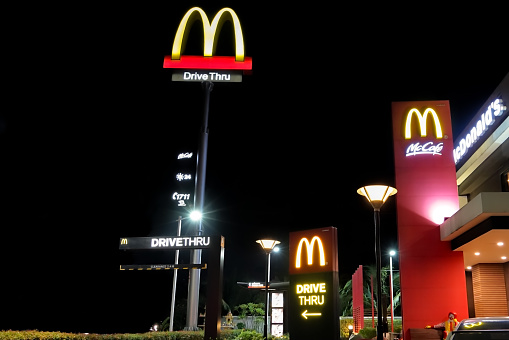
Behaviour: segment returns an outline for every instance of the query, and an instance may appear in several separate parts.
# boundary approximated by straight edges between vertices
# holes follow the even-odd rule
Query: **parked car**
[[[462,320],[458,325],[455,330],[449,333],[446,340],[505,340],[509,339],[509,317],[481,317],[477,318],[471,318]]]

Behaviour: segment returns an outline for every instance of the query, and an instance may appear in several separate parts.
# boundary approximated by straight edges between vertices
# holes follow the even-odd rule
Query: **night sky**
[[[282,5],[266,2],[214,3],[194,3],[116,7],[23,8],[16,12],[7,41],[12,61],[3,67],[14,73],[5,96],[9,103],[0,114],[1,186],[0,240],[1,246],[2,315],[0,329],[31,329],[82,332],[140,332],[169,315],[172,272],[120,272],[119,264],[173,262],[173,253],[123,253],[117,249],[120,236],[175,235],[179,213],[171,196],[176,190],[177,154],[187,151],[196,152],[203,108],[203,92],[200,84],[171,82],[171,71],[161,67],[164,56],[170,54],[175,31],[184,13],[195,4],[202,7],[211,18],[221,7],[232,6],[242,23],[247,56],[253,57],[253,74],[236,84],[215,84],[211,97],[204,225],[205,234],[220,234],[226,237],[224,298],[231,307],[243,302],[235,282],[264,280],[264,254],[255,240],[271,236],[281,241],[281,252],[272,256],[272,280],[288,280],[288,232],[330,226],[338,228],[340,282],[345,283],[359,265],[374,265],[374,232],[372,207],[355,190],[364,185],[379,183],[394,185],[394,173],[390,108],[392,101],[450,100],[454,135],[459,134],[509,71],[507,25],[494,8],[399,8],[356,6],[330,8],[318,2]],[[383,254],[397,247],[395,199],[391,197],[381,213]],[[226,23],[218,43],[217,55],[233,55],[232,30]],[[185,55],[200,55],[202,51],[198,24],[192,29]],[[180,271],[178,295],[181,300],[187,295],[187,271]],[[185,221],[182,234],[191,235],[192,227]],[[189,263],[189,253],[182,251],[180,263]]]

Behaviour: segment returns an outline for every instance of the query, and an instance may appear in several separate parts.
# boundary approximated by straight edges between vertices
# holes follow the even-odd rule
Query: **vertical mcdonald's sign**
[[[185,13],[179,25],[174,38],[171,55],[164,57],[163,68],[180,69],[174,73],[173,80],[182,81],[224,81],[236,82],[241,81],[241,74],[252,70],[252,58],[245,56],[244,39],[241,25],[238,17],[234,10],[230,8],[224,8],[217,12],[211,22],[205,12],[200,7],[193,7]],[[235,56],[216,56],[215,52],[220,32],[223,25],[228,20],[233,26],[235,49]],[[183,53],[191,27],[197,21],[201,21],[203,30],[203,56],[195,56],[183,55]]]
[[[396,199],[397,211],[400,280],[402,301],[403,339],[412,340],[409,329],[414,328],[421,328],[431,320],[440,320],[449,309],[458,312],[458,318],[466,318],[468,314],[465,277],[462,252],[451,251],[450,242],[440,241],[440,224],[458,210],[458,197],[455,166],[453,156],[453,141],[450,109],[448,100],[428,101],[393,102],[392,107],[394,156],[395,162],[395,183],[399,191]]]
[[[289,302],[289,328],[292,339],[310,339],[314,338],[333,339],[339,339],[339,321],[338,302],[339,304],[337,230],[333,227],[328,227],[294,232],[290,233],[289,246],[289,269],[290,279]]]

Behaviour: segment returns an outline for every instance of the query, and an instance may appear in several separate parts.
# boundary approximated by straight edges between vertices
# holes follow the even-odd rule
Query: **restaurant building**
[[[507,108],[509,101],[509,73],[467,125],[464,131],[454,138],[454,159],[456,166],[456,177],[461,208],[440,225],[440,236],[442,241],[450,241],[452,251],[462,252],[466,277],[468,308],[469,317],[498,316],[509,316],[509,112]]]

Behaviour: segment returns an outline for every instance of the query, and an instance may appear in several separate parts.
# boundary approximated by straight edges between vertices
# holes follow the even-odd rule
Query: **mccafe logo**
[[[405,139],[412,139],[412,119],[415,114],[420,132],[420,137],[427,137],[427,120],[428,116],[431,116],[433,120],[435,128],[435,135],[436,139],[443,139],[443,133],[440,121],[436,112],[431,108],[426,108],[422,114],[418,109],[412,108],[407,114],[406,118],[404,135]],[[423,143],[419,141],[411,144],[407,147],[406,156],[426,155],[424,154],[433,155],[442,155],[443,143],[435,143],[432,141],[427,141]]]

